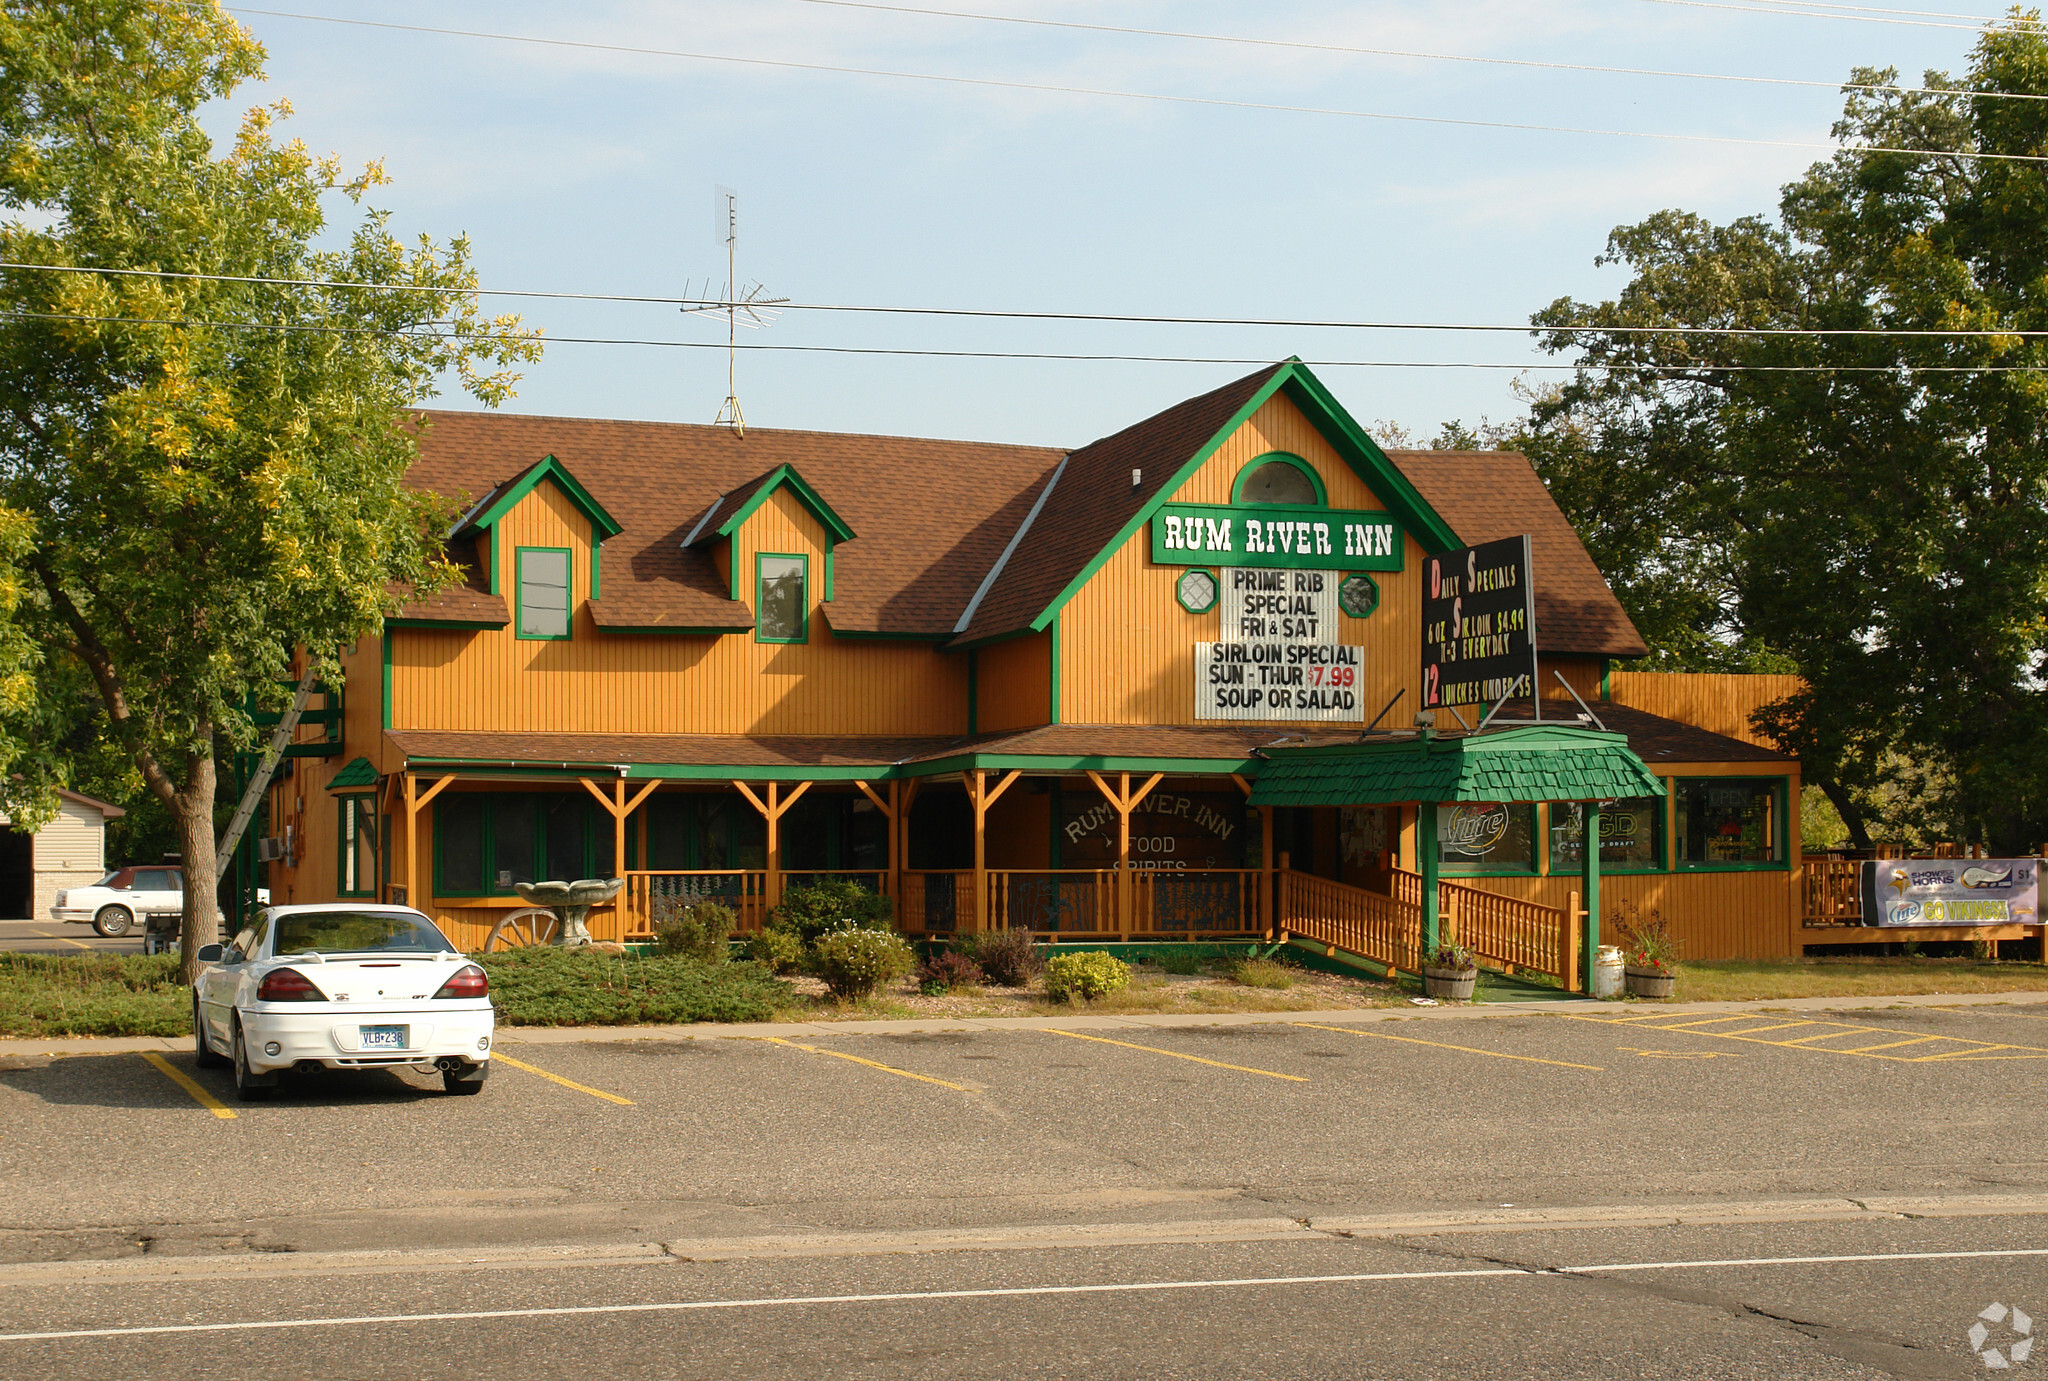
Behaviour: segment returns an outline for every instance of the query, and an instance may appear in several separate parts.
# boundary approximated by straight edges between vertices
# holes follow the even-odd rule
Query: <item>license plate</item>
[[[401,1049],[405,1048],[407,1027],[402,1026],[364,1026],[359,1028],[359,1048],[366,1049],[388,1048]]]

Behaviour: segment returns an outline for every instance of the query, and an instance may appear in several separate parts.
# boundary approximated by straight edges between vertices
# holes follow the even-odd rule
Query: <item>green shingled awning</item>
[[[375,768],[366,757],[358,757],[336,772],[327,785],[328,791],[374,787],[379,779]]]
[[[1323,806],[1472,801],[1493,802],[1590,801],[1664,795],[1660,781],[1628,746],[1625,735],[1568,726],[1531,725],[1469,735],[1398,739],[1298,748],[1269,748],[1248,802],[1254,806]]]

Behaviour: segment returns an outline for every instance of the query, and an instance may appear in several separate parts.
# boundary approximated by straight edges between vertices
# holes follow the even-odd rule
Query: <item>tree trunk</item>
[[[1812,784],[1819,786],[1834,806],[1850,833],[1852,846],[1857,850],[1868,851],[1872,848],[1862,810],[1838,783],[1829,778],[1813,778]]]
[[[216,769],[211,754],[193,755],[189,779],[170,801],[179,836],[184,880],[183,913],[180,936],[181,971],[187,984],[196,977],[198,948],[218,942],[220,922],[214,828]]]

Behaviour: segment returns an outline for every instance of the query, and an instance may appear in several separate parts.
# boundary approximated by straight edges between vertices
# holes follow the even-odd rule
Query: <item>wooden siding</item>
[[[1762,706],[1795,693],[1804,685],[1801,677],[1786,675],[1628,672],[1616,670],[1609,677],[1610,696],[1614,702],[1774,750],[1778,747],[1750,727],[1750,714]]]
[[[1219,639],[1220,607],[1200,615],[1186,613],[1175,600],[1174,584],[1184,567],[1155,565],[1149,560],[1149,533],[1143,528],[1126,540],[1061,611],[1058,622],[1062,723],[1186,724],[1194,721],[1194,643]],[[1289,399],[1277,395],[1266,403],[1192,476],[1170,496],[1173,502],[1229,503],[1234,481],[1249,462],[1268,451],[1285,451],[1307,460],[1323,479],[1331,508],[1383,511],[1385,507]],[[1372,572],[1382,596],[1377,611],[1365,620],[1339,617],[1338,640],[1365,648],[1361,695],[1367,720],[1398,690],[1406,687],[1406,715],[1419,700],[1421,546],[1407,537],[1402,572]]]
[[[1681,960],[1791,957],[1800,898],[1799,871],[1788,870],[1602,875],[1601,944],[1621,943],[1616,923],[1622,902],[1631,902],[1646,915],[1652,908],[1671,921],[1681,944]],[[1558,907],[1566,906],[1570,892],[1583,889],[1582,879],[1572,875],[1515,878],[1495,877],[1457,879],[1462,883],[1486,891]]]
[[[1051,632],[1045,632],[995,643],[977,650],[978,668],[976,680],[977,730],[984,733],[1043,725],[1050,722]]]
[[[588,609],[589,525],[553,485],[541,485],[500,522],[501,586],[516,616],[514,554],[521,545],[573,548],[572,639],[551,641],[518,639],[512,626],[500,631],[394,629],[392,727],[504,732],[958,734],[966,732],[966,658],[939,653],[931,644],[835,638],[825,616],[823,530],[786,487],[751,516],[733,541],[741,577],[740,599],[751,609],[756,553],[779,552],[809,556],[807,644],[760,643],[751,632],[720,635],[608,634],[598,631]]]

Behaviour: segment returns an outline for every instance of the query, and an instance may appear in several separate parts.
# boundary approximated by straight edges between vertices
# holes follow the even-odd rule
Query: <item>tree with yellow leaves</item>
[[[0,694],[6,807],[32,821],[64,769],[48,749],[68,716],[97,713],[177,822],[187,883],[182,937],[185,962],[217,933],[216,758],[252,741],[251,703],[273,703],[297,648],[330,669],[335,648],[377,631],[403,591],[432,589],[451,576],[440,545],[449,515],[401,482],[418,446],[408,415],[449,375],[486,405],[510,397],[513,365],[538,356],[535,333],[479,311],[467,240],[401,242],[364,198],[384,177],[375,165],[354,177],[276,132],[290,108],[282,101],[248,111],[231,145],[218,150],[198,119],[202,107],[261,75],[262,49],[219,6],[163,0],[0,0],[0,352],[0,559],[11,559],[13,579],[0,578]],[[358,218],[344,249],[315,248],[332,208]]]

